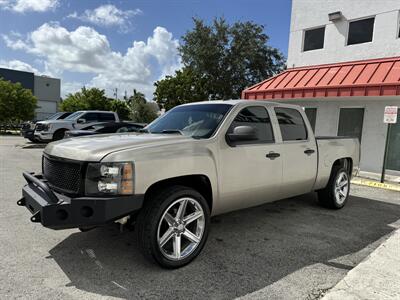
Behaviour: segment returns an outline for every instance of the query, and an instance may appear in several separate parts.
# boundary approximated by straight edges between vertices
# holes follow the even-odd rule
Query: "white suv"
[[[46,142],[60,140],[64,137],[65,132],[69,130],[80,129],[87,126],[91,124],[102,122],[119,122],[119,118],[117,113],[109,111],[77,111],[66,118],[62,120],[51,120],[41,121],[36,123],[34,135],[36,139]]]

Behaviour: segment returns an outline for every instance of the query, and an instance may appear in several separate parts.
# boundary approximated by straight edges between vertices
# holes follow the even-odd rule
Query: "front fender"
[[[133,161],[135,170],[135,193],[141,194],[145,194],[150,186],[160,181],[172,178],[190,175],[202,175],[207,176],[210,181],[213,195],[213,207],[218,207],[218,196],[217,173],[215,159],[215,145],[203,140],[195,140],[188,142],[184,142],[154,147],[151,146],[147,147],[123,150],[109,154],[101,160],[105,162],[122,161]]]

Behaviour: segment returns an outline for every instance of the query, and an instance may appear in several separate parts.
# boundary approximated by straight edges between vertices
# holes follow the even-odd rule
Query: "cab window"
[[[84,119],[86,120],[86,123],[97,122],[98,122],[98,114],[96,113],[87,113],[85,114],[79,118]]]
[[[245,144],[266,143],[273,143],[274,139],[272,127],[270,117],[265,107],[258,106],[244,108],[240,111],[232,123],[229,129],[228,133],[232,133],[235,127],[240,126],[249,126],[254,128],[256,132],[257,140],[245,142],[240,142]]]
[[[99,116],[99,121],[104,122],[111,121],[115,121],[115,117],[114,114],[110,113],[100,113],[98,114]]]
[[[307,140],[308,136],[307,129],[302,116],[298,110],[290,108],[285,108],[281,107],[279,108],[275,108],[275,112],[277,117],[283,141],[294,141]]]

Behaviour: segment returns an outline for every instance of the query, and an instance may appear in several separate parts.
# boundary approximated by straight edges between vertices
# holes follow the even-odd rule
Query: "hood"
[[[111,153],[127,149],[150,147],[157,147],[170,144],[177,142],[191,141],[192,138],[184,136],[172,134],[153,134],[131,133],[126,133],[122,134],[113,134],[86,136],[73,138],[50,143],[45,149],[44,152],[49,155],[70,159],[82,161],[100,161],[102,158]]]

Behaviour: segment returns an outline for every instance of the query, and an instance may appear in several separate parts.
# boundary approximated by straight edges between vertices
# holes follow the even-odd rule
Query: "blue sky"
[[[140,0],[124,1],[76,0],[69,1],[59,0],[0,0],[0,66],[14,68],[62,78],[62,95],[75,91],[84,85],[104,88],[111,97],[116,86],[120,97],[126,89],[129,95],[133,88],[141,90],[151,99],[154,81],[172,73],[181,66],[176,48],[182,35],[192,27],[192,16],[209,21],[216,17],[224,17],[230,22],[250,20],[265,26],[265,31],[270,37],[270,45],[278,48],[287,56],[290,20],[291,0],[272,1],[258,0],[236,0],[232,1],[222,0]]]

